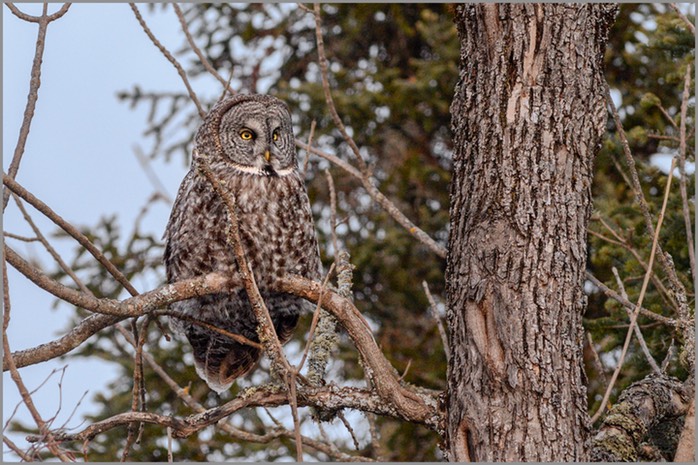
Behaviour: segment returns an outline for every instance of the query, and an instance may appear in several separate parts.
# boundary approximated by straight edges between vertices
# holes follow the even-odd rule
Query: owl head
[[[197,134],[195,144],[197,150],[244,173],[263,176],[283,176],[296,169],[296,156],[293,131],[289,109],[284,102],[272,96],[252,94],[250,95],[237,95],[217,103],[208,114]]]

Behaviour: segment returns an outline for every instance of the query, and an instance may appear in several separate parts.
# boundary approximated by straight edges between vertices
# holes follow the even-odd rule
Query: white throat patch
[[[227,161],[226,164],[232,166],[235,170],[243,173],[255,175],[260,176],[274,176],[283,177],[289,175],[294,172],[294,168],[292,167],[282,169],[274,171],[274,174],[268,172],[263,169],[251,166],[242,165],[231,161]],[[195,148],[192,155],[194,159],[198,158],[202,156]]]
[[[261,176],[272,176],[274,175],[260,168],[255,167],[251,166],[242,165],[234,162],[226,162],[229,164],[236,170],[244,173]],[[281,177],[286,176],[292,173],[295,170],[291,167],[292,168],[286,168],[273,171],[277,176]]]

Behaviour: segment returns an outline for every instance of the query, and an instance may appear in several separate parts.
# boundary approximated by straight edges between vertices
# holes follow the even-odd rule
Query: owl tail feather
[[[192,345],[196,372],[207,384],[210,388],[219,394],[229,389],[235,380],[250,371],[256,364],[260,356],[260,351],[253,347],[226,340],[208,337],[203,338],[198,334],[188,333],[187,337]]]

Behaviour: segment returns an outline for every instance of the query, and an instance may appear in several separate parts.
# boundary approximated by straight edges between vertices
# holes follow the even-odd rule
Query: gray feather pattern
[[[290,115],[285,104],[271,95],[234,96],[214,106],[196,135],[195,150],[207,157],[212,170],[236,199],[242,245],[282,343],[289,339],[305,304],[302,298],[271,291],[275,279],[289,273],[315,279],[320,278],[320,259],[311,209],[303,180],[298,172]],[[193,168],[182,181],[165,233],[166,248],[164,257],[168,283],[207,274],[211,272],[237,273],[237,266],[233,252],[226,240],[227,214],[223,203],[207,180]],[[213,390],[221,392],[254,367],[260,355],[257,349],[234,341],[225,336],[187,321],[171,318],[170,325],[177,332],[184,334],[192,345],[197,371]],[[244,288],[231,289],[231,294],[220,294],[191,299],[171,304],[172,309],[258,342],[257,322]],[[254,134],[254,139],[244,140],[241,134],[246,129]]]

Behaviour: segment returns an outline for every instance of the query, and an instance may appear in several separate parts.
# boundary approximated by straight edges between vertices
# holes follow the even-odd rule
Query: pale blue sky
[[[185,88],[175,70],[149,41],[127,4],[74,4],[63,18],[49,25],[45,49],[38,104],[17,180],[72,224],[79,226],[95,225],[104,214],[118,214],[121,224],[129,227],[153,190],[134,154],[133,147],[138,144],[147,150],[149,141],[142,137],[146,119],[146,107],[135,110],[116,99],[116,91],[131,89],[135,83],[145,89],[182,92]],[[3,168],[6,172],[17,141],[28,91],[28,85],[38,26],[18,19],[3,5]],[[12,301],[11,320],[8,337],[13,350],[28,348],[54,339],[63,332],[73,311],[67,304],[52,310],[53,299],[9,267],[8,277]],[[77,426],[82,413],[95,409],[88,399],[115,376],[114,368],[99,362],[70,361],[63,382],[62,413],[54,425],[60,425],[87,389],[90,393],[69,426]],[[144,4],[140,10],[159,39],[172,51],[179,49],[183,39],[177,18],[171,9],[150,14]],[[55,377],[33,397],[44,418],[52,417],[60,404],[56,386],[59,377]],[[155,163],[155,167],[170,194],[174,194],[186,170],[181,161],[169,164]],[[35,388],[56,368],[63,367],[66,362],[50,362],[22,369],[21,373],[29,389]],[[8,239],[8,244],[25,257],[38,259],[49,271],[55,269],[51,259],[38,244],[28,244]],[[28,236],[33,235],[11,201],[2,221],[5,231]],[[3,424],[21,399],[8,374],[3,373]],[[168,217],[169,207],[161,203],[152,209],[143,226],[160,236]],[[71,262],[75,247],[75,242],[54,239],[52,243],[66,261]],[[206,78],[192,82],[196,91],[207,96],[221,91],[212,80]],[[57,228],[30,207],[30,212],[45,235],[50,236]],[[17,4],[22,11],[39,15],[41,5]],[[30,420],[23,405],[16,416]],[[135,282],[139,290],[145,290],[149,283]],[[13,437],[18,444],[25,444],[22,436]],[[59,5],[50,5],[50,11],[56,11]]]

